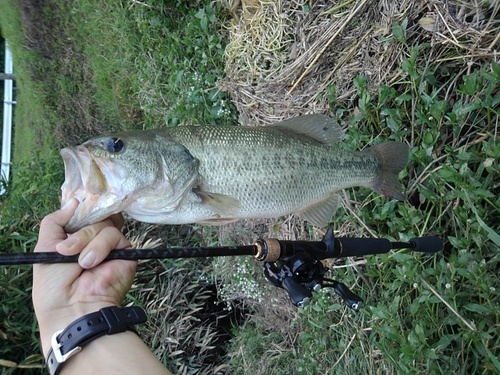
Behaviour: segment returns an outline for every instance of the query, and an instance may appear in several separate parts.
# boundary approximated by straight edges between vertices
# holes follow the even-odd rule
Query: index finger
[[[63,208],[48,215],[42,220],[40,227],[38,242],[35,248],[34,252],[42,252],[55,251],[55,245],[59,242],[67,238],[67,235],[63,227],[67,224],[74,213],[79,203],[78,199],[71,199]]]

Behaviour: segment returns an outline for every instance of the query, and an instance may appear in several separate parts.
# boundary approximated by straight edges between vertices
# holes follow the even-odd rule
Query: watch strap
[[[95,339],[104,335],[110,335],[122,332],[131,329],[133,325],[146,322],[147,318],[145,312],[140,306],[122,307],[112,306],[103,308],[96,312],[88,314],[72,322],[66,329],[57,332],[53,335],[47,359],[47,366],[51,375],[56,375],[60,370],[62,364],[73,355],[80,351],[82,347]]]

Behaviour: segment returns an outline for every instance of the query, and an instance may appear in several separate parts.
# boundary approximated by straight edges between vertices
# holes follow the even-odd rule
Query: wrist
[[[102,308],[106,307],[115,306],[111,303],[81,303],[54,310],[41,312],[37,311],[36,314],[38,322],[41,342],[44,357],[46,358],[51,345],[51,339],[55,332],[66,329],[72,322],[88,314],[98,311]]]
[[[147,318],[145,312],[142,308],[136,306],[123,308],[115,306],[109,306],[81,317],[72,322],[66,327],[57,331],[52,335],[47,356],[47,365],[51,375],[58,374],[61,368],[65,366],[67,361],[75,355],[78,355],[83,348],[95,340],[98,341],[103,336],[108,335],[112,335],[130,330],[134,330],[133,325],[145,322]]]
[[[142,374],[155,375],[172,375],[156,357],[139,336],[129,331],[114,335],[104,336],[91,342],[80,352],[72,357],[63,367],[59,375],[77,375],[100,374],[131,374],[138,375]]]

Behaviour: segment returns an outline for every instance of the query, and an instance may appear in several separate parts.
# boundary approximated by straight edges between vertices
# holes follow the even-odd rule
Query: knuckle
[[[46,216],[41,220],[40,225],[42,227],[44,227],[51,223],[53,221],[52,214],[50,214]]]
[[[79,231],[77,232],[78,236],[78,237],[91,238],[95,237],[99,232],[100,231],[99,226],[98,224],[94,224],[83,228]]]
[[[109,240],[113,242],[118,241],[122,234],[116,227],[112,226],[106,226],[100,232],[104,238],[108,238]]]

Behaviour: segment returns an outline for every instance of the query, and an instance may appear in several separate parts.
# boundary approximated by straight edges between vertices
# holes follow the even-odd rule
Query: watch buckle
[[[63,331],[64,330],[60,330],[56,332],[52,335],[51,341],[51,345],[55,358],[58,363],[62,363],[66,361],[72,356],[77,353],[81,351],[82,347],[78,346],[71,350],[67,353],[62,355],[61,350],[62,344],[58,341],[58,337]]]

